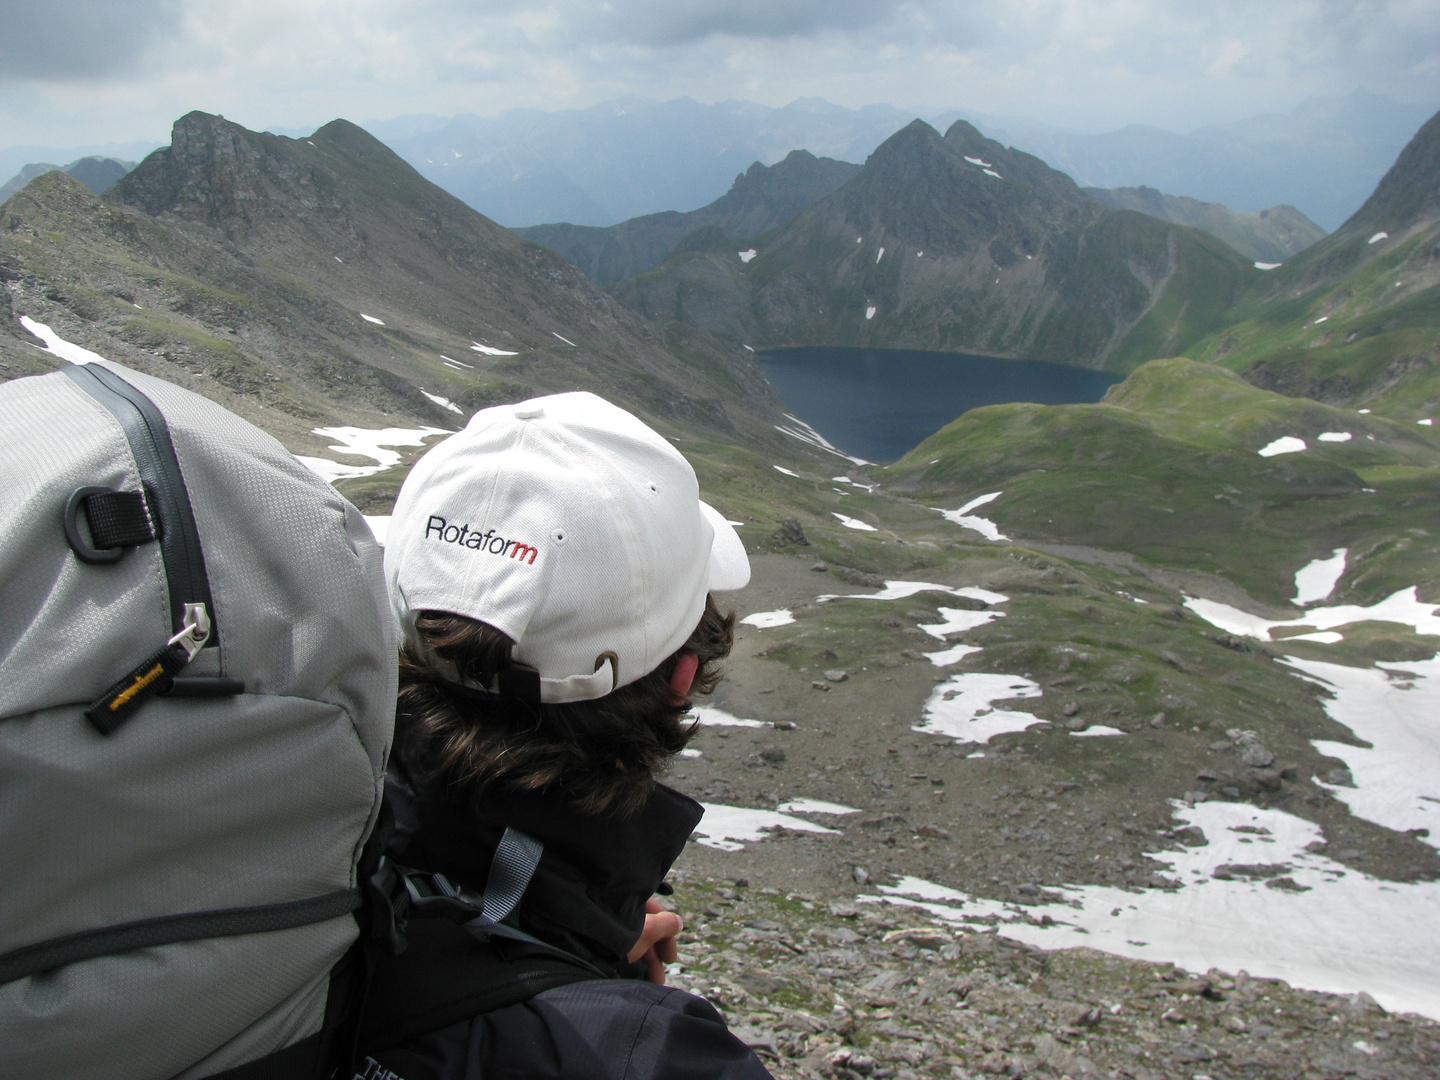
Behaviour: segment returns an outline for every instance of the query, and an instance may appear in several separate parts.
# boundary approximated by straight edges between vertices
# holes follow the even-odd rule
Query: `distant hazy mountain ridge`
[[[1199,228],[1222,240],[1237,251],[1259,262],[1279,263],[1317,242],[1326,235],[1325,231],[1292,206],[1282,205],[1248,214],[1238,214],[1222,204],[1204,202],[1184,196],[1167,195],[1149,187],[1133,188],[1084,188],[1085,192],[1112,209],[1130,209],[1161,219]]]
[[[794,215],[835,190],[861,169],[859,165],[815,156],[804,150],[795,150],[769,168],[757,161],[736,178],[729,192],[708,206],[686,213],[671,211],[639,217],[610,227],[552,224],[516,229],[516,233],[558,252],[598,285],[608,285],[654,268],[698,230],[709,230],[710,243],[727,236],[737,242],[750,240],[786,223]]]
[[[0,187],[0,204],[5,201],[36,177],[50,171],[60,170],[75,178],[96,194],[103,193],[135,166],[135,162],[127,162],[112,158],[90,156],[78,159],[63,167],[47,163],[35,163],[24,166],[17,175]]]

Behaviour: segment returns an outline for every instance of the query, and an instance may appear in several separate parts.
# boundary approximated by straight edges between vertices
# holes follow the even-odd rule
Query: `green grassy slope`
[[[909,490],[934,505],[956,505],[976,495],[1001,490],[1004,495],[979,511],[1016,539],[1049,540],[1126,551],[1158,564],[1220,574],[1259,597],[1280,603],[1292,596],[1294,571],[1341,545],[1353,550],[1345,585],[1357,599],[1374,600],[1410,584],[1440,587],[1440,533],[1435,516],[1440,504],[1440,443],[1424,429],[1257,389],[1222,368],[1177,358],[1147,363],[1097,405],[1048,407],[1016,404],[972,410],[887,470],[892,488]],[[1305,452],[1262,458],[1256,451],[1284,435],[1306,440]],[[1321,432],[1350,432],[1348,442],[1319,442]]]

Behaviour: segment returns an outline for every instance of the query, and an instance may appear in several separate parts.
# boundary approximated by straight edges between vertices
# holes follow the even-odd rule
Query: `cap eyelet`
[[[566,542],[567,536],[563,528],[552,531],[551,538],[556,544],[562,544]]]
[[[658,494],[658,485],[653,481],[649,481],[646,485],[651,494]]]

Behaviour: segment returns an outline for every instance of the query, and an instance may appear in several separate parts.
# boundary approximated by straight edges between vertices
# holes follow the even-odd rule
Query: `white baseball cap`
[[[699,498],[697,478],[689,463],[668,441],[631,414],[589,392],[572,392],[481,410],[465,427],[424,454],[404,482],[394,508],[383,559],[391,600],[407,640],[414,641],[414,616],[424,610],[444,611],[483,621],[514,639],[513,660],[539,670],[541,700],[549,704],[596,699],[651,672],[683,645],[699,622],[708,592],[739,589],[749,581],[750,567],[741,540],[725,518]]]

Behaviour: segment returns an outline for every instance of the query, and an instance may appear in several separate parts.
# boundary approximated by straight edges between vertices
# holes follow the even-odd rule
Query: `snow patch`
[[[974,897],[918,878],[901,877],[894,886],[879,886],[884,902],[919,908],[938,918],[960,925],[999,916],[999,934],[1043,948],[1087,947],[1127,957],[1176,964],[1190,971],[1222,970],[1284,980],[1297,987],[1338,994],[1366,991],[1390,1011],[1414,1011],[1440,1019],[1440,936],[1433,933],[1435,912],[1440,909],[1440,882],[1398,883],[1374,878],[1306,849],[1324,837],[1318,826],[1275,809],[1213,801],[1175,808],[1177,826],[1195,826],[1207,837],[1205,845],[1152,852],[1148,857],[1167,864],[1180,889],[1134,891],[1104,886],[1062,886],[1063,902],[1022,907]],[[1280,887],[1220,868],[1235,866],[1277,865]],[[1036,925],[1048,914],[1053,926]]]
[[[991,609],[976,611],[965,609],[950,608],[941,606],[938,610],[943,622],[931,624],[919,624],[919,628],[937,639],[944,640],[948,635],[965,631],[987,624],[997,618],[1004,617],[1005,613]]]
[[[1103,725],[1093,725],[1087,728],[1069,733],[1075,737],[1092,737],[1119,736],[1127,734],[1123,730]]]
[[[1279,267],[1282,263],[1272,263],[1258,262],[1258,261],[1253,264],[1256,269],[1265,271],[1272,270]]]
[[[958,644],[950,648],[934,652],[922,654],[935,666],[942,667],[953,665],[966,656],[983,650],[977,646]]]
[[[872,320],[878,310],[875,306],[867,306],[865,310],[865,316],[866,320]]]
[[[749,727],[771,727],[768,723],[752,719],[740,718],[723,710],[710,706],[696,706],[689,715],[703,724],[714,726]]]
[[[885,247],[881,246],[877,252],[876,261],[875,259],[877,265],[880,262],[885,252]]]
[[[758,254],[757,250],[752,248],[744,251],[736,253],[742,262],[742,263],[747,264]]]
[[[776,627],[793,623],[796,621],[791,610],[787,609],[779,609],[754,613],[739,620],[742,625],[748,625],[762,629]]]
[[[485,355],[494,356],[514,356],[519,354],[516,352],[503,350],[479,343],[472,340],[471,350]]]
[[[1297,593],[1293,602],[1301,607],[1326,599],[1330,596],[1345,570],[1348,548],[1334,549],[1329,559],[1314,559],[1294,575]]]
[[[1389,237],[1388,232],[1380,231],[1372,235],[1367,242],[1367,244],[1372,244]]]
[[[420,392],[428,399],[437,404],[455,413],[464,416],[463,411],[454,403],[443,396],[431,393],[421,388]]]
[[[992,163],[987,163],[978,157],[974,157],[964,156],[964,159],[969,162],[982,168],[990,168]]]
[[[577,347],[575,343],[557,333],[552,331],[552,335],[562,342],[572,347]]]
[[[1433,419],[1425,419],[1417,420],[1417,424],[1424,426],[1433,426]]]
[[[971,586],[957,587],[931,582],[903,580],[887,581],[879,592],[868,594],[827,594],[817,597],[817,602],[822,603],[837,599],[853,599],[887,600],[904,599],[922,592],[937,591],[978,600],[989,605],[1008,601],[1009,597],[986,589]]]
[[[1305,441],[1299,438],[1291,436],[1284,436],[1273,441],[1256,452],[1261,456],[1269,457],[1287,453],[1304,451],[1306,447]]]
[[[990,520],[969,514],[971,510],[987,504],[1002,495],[1003,490],[979,496],[955,510],[949,511],[939,508],[933,508],[948,520],[964,528],[979,532],[988,539],[994,541],[1008,541],[1008,537],[1000,532],[995,524]]]
[[[874,532],[878,531],[876,527],[859,519],[853,518],[836,512],[832,512],[833,516],[837,518],[845,527],[861,531],[865,531]]]
[[[948,737],[964,742],[985,744],[994,736],[1023,730],[1046,721],[1027,713],[995,708],[992,703],[998,700],[1038,698],[1042,693],[1037,683],[1019,676],[993,673],[971,672],[952,675],[949,680],[936,686],[924,705],[921,723],[911,726],[917,732]]]
[[[788,469],[777,465],[771,466],[777,471],[789,476],[798,478],[799,474]]]
[[[423,447],[427,438],[437,435],[448,435],[453,433],[445,429],[427,427],[418,429],[364,429],[352,427],[316,428],[313,433],[340,443],[327,448],[338,453],[372,458],[377,464],[370,466],[345,465],[328,459],[296,455],[297,460],[330,483],[340,480],[369,476],[401,463],[401,454],[392,447]]]
[[[836,830],[815,824],[802,818],[774,811],[730,806],[722,804],[702,803],[705,815],[695,829],[695,837],[700,844],[726,851],[740,851],[745,844],[762,840],[778,829],[827,834],[835,834]]]
[[[459,368],[469,370],[473,370],[474,366],[454,359],[444,355],[440,354],[442,361]]]
[[[1389,622],[1413,627],[1417,634],[1440,636],[1440,604],[1429,604],[1418,601],[1416,586],[1399,591],[1369,607],[1350,605],[1309,608],[1302,617],[1291,620],[1268,620],[1219,602],[1188,596],[1184,597],[1184,605],[1212,624],[1225,631],[1262,640],[1276,640],[1271,633],[1275,628],[1312,627],[1318,630],[1329,630],[1345,625],[1367,621]]]
[[[1322,432],[1317,437],[1319,441],[1339,443],[1348,442],[1353,438],[1352,433],[1348,432]]]
[[[1003,178],[999,173],[989,168],[983,170],[984,174],[997,178]]]
[[[1324,740],[1311,740],[1319,753],[1344,760],[1356,787],[1324,785],[1333,797],[1346,803],[1353,814],[1399,832],[1428,828],[1429,836],[1420,839],[1434,847],[1440,847],[1440,723],[1440,659],[1438,655],[1422,662],[1379,663],[1374,668],[1360,668],[1290,657],[1281,660],[1329,689],[1334,697],[1322,704],[1328,715],[1370,746]]]
[[[808,813],[834,815],[846,815],[860,812],[857,808],[853,808],[839,804],[814,799],[802,798],[780,804],[776,810],[787,813]]]
[[[361,312],[361,317],[368,322],[377,325],[383,326],[386,324],[380,319]]]
[[[45,343],[44,350],[73,364],[85,364],[106,359],[100,355],[64,339],[48,326],[23,315],[18,318],[22,326],[33,335],[42,339]]]
[[[775,429],[786,435],[827,451],[856,465],[868,465],[873,464],[865,459],[846,454],[834,446],[812,427],[792,414],[783,414],[795,427],[775,425]]]

